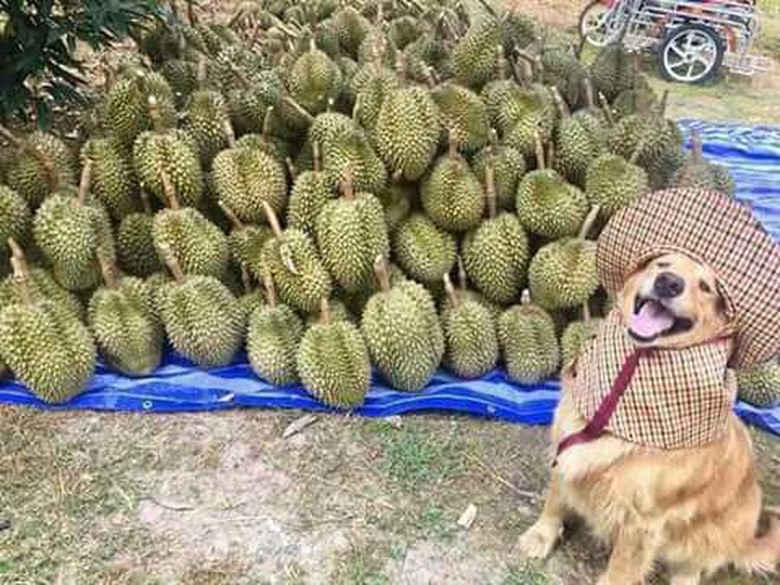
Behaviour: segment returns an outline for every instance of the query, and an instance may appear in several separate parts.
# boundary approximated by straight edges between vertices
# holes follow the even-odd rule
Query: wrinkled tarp
[[[259,380],[252,372],[244,355],[229,366],[202,371],[169,352],[164,365],[152,376],[141,378],[128,378],[100,366],[85,392],[63,405],[45,405],[13,380],[0,384],[0,404],[17,404],[46,409],[81,409],[119,411],[170,412],[219,410],[238,407],[293,408],[314,411],[328,410],[299,387],[275,387]],[[560,392],[559,385],[554,379],[531,387],[514,384],[501,369],[478,380],[462,380],[440,371],[424,391],[413,394],[395,391],[386,387],[379,378],[375,379],[365,405],[354,412],[359,415],[377,417],[424,411],[446,411],[489,417],[524,424],[549,424]],[[746,127],[734,124],[714,124],[685,120],[679,123],[684,130],[696,128],[702,137],[705,158],[729,167],[737,183],[737,197],[749,202],[770,233],[780,241],[780,127]],[[780,407],[761,410],[740,402],[736,408],[739,415],[748,422],[780,436]]]

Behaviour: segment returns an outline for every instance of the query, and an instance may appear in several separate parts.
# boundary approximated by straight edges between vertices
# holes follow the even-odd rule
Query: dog
[[[773,572],[780,558],[780,523],[775,519],[764,536],[756,537],[763,495],[758,484],[751,438],[742,422],[731,412],[720,438],[702,447],[666,450],[644,447],[607,433],[560,456],[554,468],[541,516],[521,538],[518,547],[528,558],[548,557],[561,535],[565,518],[570,512],[581,516],[599,538],[613,545],[606,571],[598,581],[598,585],[632,585],[642,583],[657,561],[669,566],[672,585],[697,585],[702,577],[731,564],[747,572]],[[711,340],[731,327],[726,303],[719,292],[716,275],[707,267],[682,253],[668,253],[655,258],[627,278],[615,304],[637,346],[678,350]],[[572,395],[577,363],[565,365],[562,374],[562,397],[550,432],[553,446],[584,427],[587,422],[575,408]]]

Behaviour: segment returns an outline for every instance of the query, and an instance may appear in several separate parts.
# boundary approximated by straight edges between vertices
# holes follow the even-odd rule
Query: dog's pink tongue
[[[631,317],[630,327],[633,332],[641,337],[650,339],[659,335],[674,325],[674,317],[658,303],[653,301],[649,301],[644,303],[639,312]]]

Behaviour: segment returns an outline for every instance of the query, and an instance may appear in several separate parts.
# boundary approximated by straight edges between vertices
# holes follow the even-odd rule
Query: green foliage
[[[27,117],[33,110],[41,127],[49,127],[49,104],[82,103],[86,100],[82,88],[85,84],[83,61],[76,53],[78,43],[84,43],[94,50],[109,46],[128,37],[134,30],[161,15],[157,0],[0,0],[0,118],[6,119],[15,114]]]

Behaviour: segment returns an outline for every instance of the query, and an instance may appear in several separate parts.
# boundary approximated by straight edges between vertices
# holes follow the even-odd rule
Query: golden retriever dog
[[[721,438],[700,448],[661,450],[630,443],[609,433],[561,454],[552,472],[551,482],[540,518],[520,539],[519,547],[526,556],[538,558],[549,556],[562,533],[564,518],[571,512],[582,517],[598,537],[613,545],[606,571],[598,581],[599,585],[640,585],[658,561],[669,566],[672,585],[696,585],[702,577],[731,564],[744,571],[773,572],[780,557],[780,522],[773,522],[765,536],[757,537],[762,495],[757,481],[752,441],[743,423],[732,413]],[[639,346],[681,348],[705,342],[729,329],[726,305],[719,294],[715,274],[684,254],[672,253],[654,259],[627,279],[617,305],[630,332]],[[551,432],[553,445],[587,425],[574,407],[571,395],[576,364],[562,373],[563,391]],[[654,303],[650,310],[663,313],[665,321],[662,331],[631,330],[637,314],[646,303]]]

